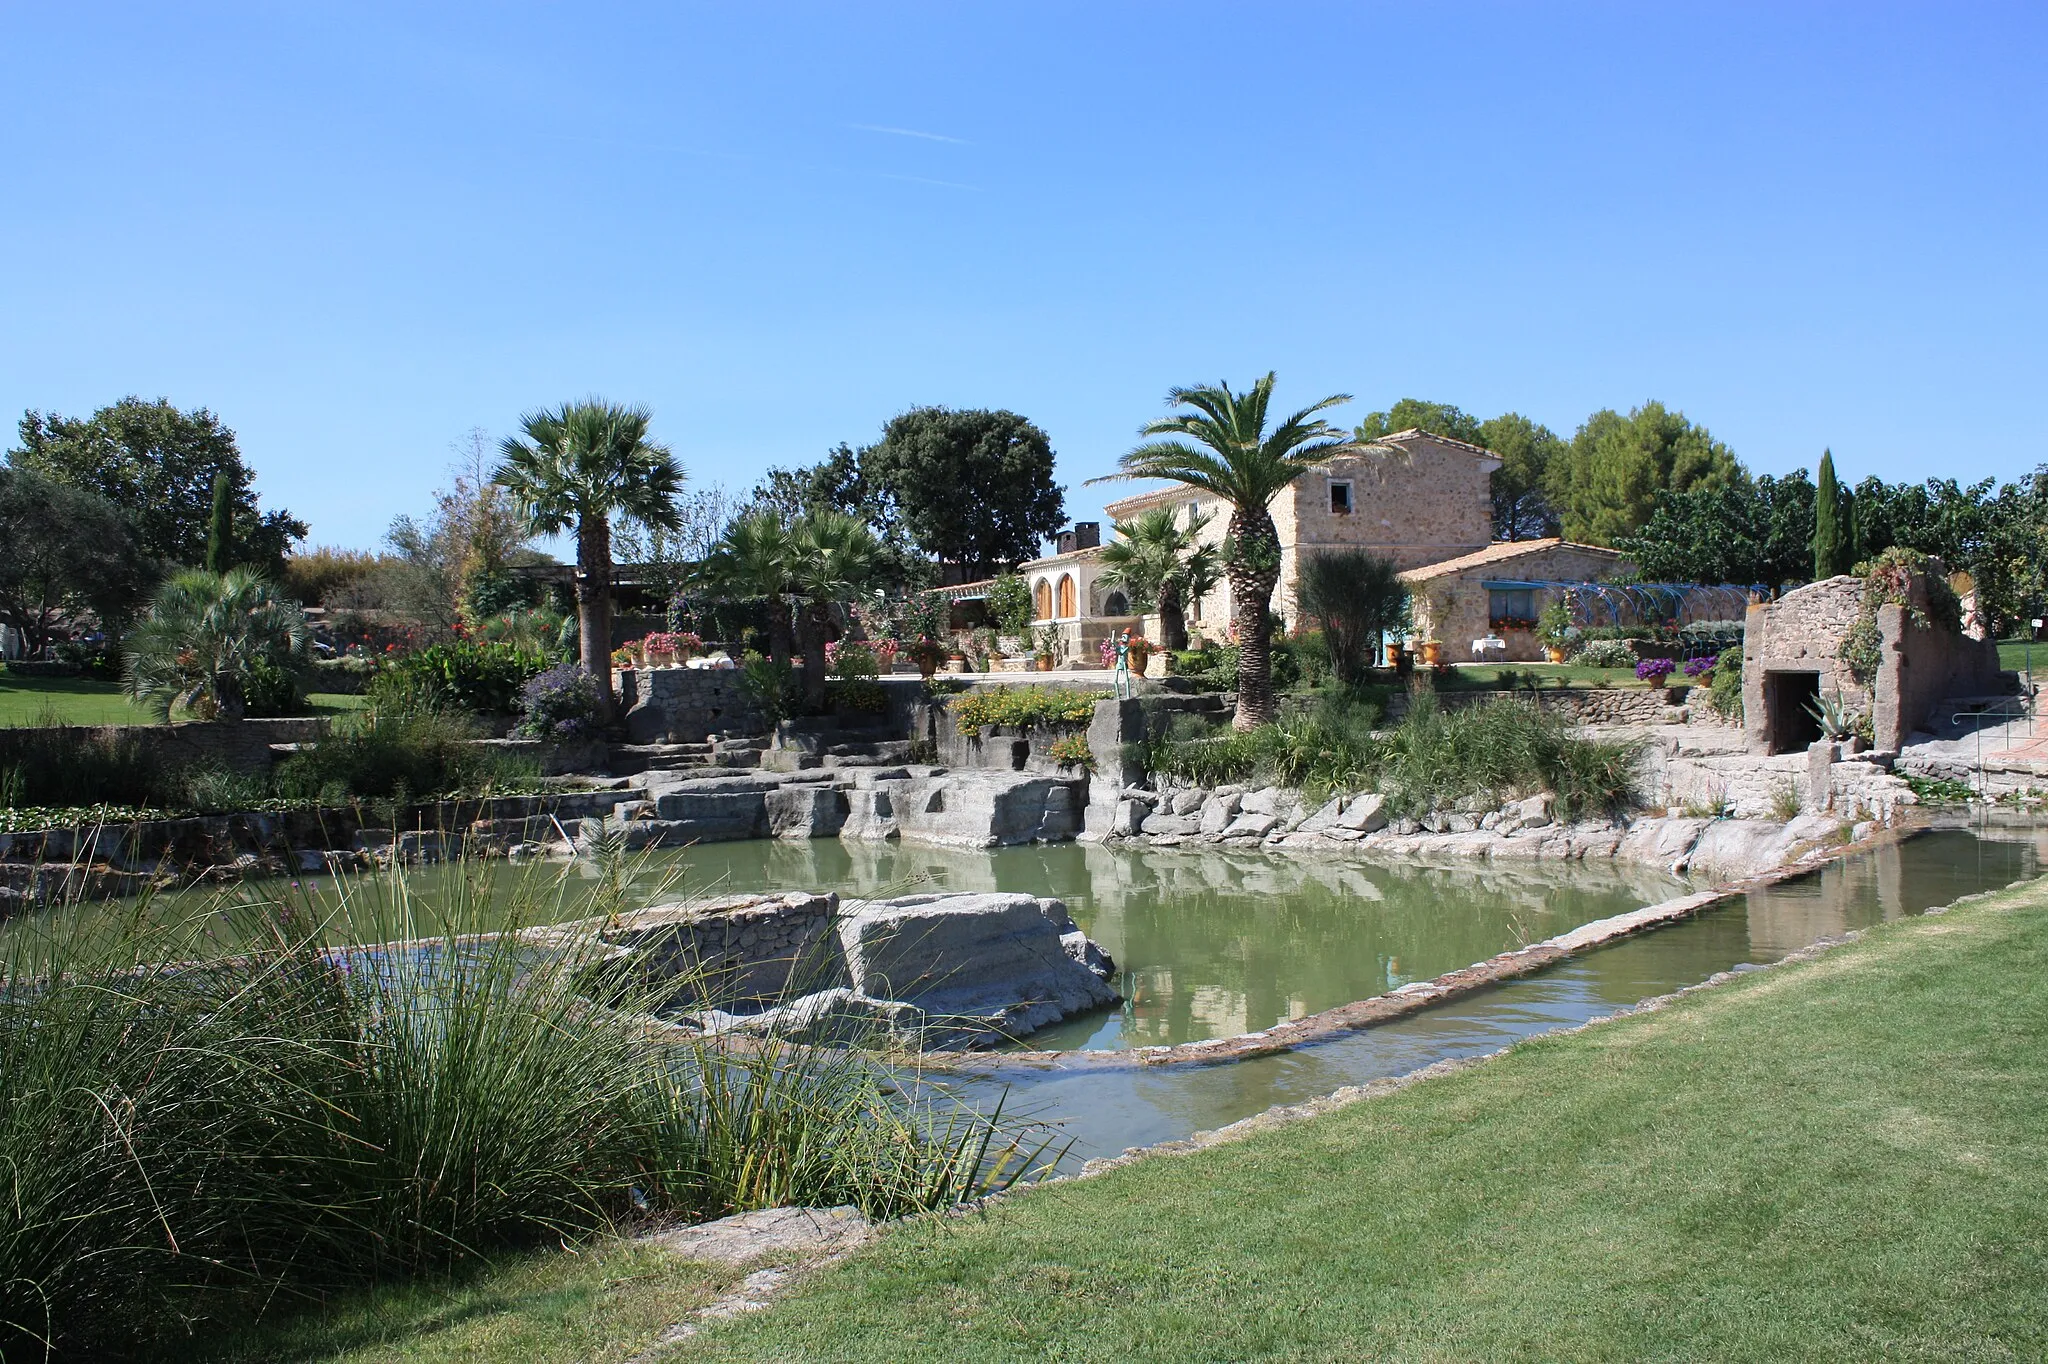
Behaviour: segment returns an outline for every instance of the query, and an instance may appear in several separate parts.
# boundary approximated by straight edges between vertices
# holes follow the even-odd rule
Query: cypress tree
[[[213,502],[209,526],[205,563],[206,571],[217,574],[225,573],[234,563],[232,483],[227,472],[223,470],[216,474],[213,489]]]
[[[1851,551],[1846,541],[1842,492],[1836,476],[1830,450],[1824,452],[1818,471],[1813,542],[1814,575],[1818,580],[1846,573],[1850,566],[1847,561]]]

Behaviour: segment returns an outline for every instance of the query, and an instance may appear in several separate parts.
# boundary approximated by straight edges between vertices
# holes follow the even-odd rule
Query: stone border
[[[1279,1054],[1399,1018],[1553,966],[1571,957],[1690,917],[1764,887],[1813,874],[1832,861],[1918,836],[1932,826],[1916,825],[1883,830],[1858,843],[1837,845],[1758,875],[1594,921],[1538,943],[1512,950],[1423,982],[1412,982],[1387,993],[1335,1007],[1257,1032],[1173,1045],[1114,1050],[1021,1051],[969,1053],[928,1053],[922,1059],[925,1068],[956,1072],[991,1073],[1011,1068],[1133,1070],[1164,1066],[1225,1064]]]

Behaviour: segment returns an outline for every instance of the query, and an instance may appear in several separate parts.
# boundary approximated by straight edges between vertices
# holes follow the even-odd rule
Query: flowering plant
[[[1649,682],[1653,685],[1662,685],[1675,669],[1674,661],[1667,659],[1654,658],[1639,660],[1634,671],[1638,679]]]
[[[521,691],[523,717],[515,732],[523,737],[563,741],[583,738],[595,733],[596,695],[594,678],[576,666],[564,664],[547,670],[530,679]]]
[[[1715,655],[1694,657],[1687,660],[1683,668],[1684,676],[1693,679],[1698,679],[1713,673],[1720,663],[1720,655]]]
[[[1116,655],[1115,640],[1111,637],[1105,636],[1098,644],[1098,654],[1101,668],[1110,669],[1114,667]]]
[[[649,657],[672,657],[702,652],[704,642],[697,634],[689,632],[652,632],[641,641],[642,652]]]

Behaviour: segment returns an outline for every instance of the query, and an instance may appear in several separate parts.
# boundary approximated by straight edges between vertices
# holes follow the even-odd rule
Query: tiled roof
[[[1618,562],[1623,557],[1619,552],[1608,548],[1571,542],[1558,537],[1528,540],[1496,542],[1481,550],[1462,556],[1402,572],[1399,576],[1404,582],[1418,582],[1506,562],[1547,550],[1565,549],[1602,556]]]
[[[1483,447],[1437,434],[1426,432],[1418,428],[1409,428],[1377,439],[1370,444],[1403,444],[1418,440],[1429,440],[1444,446],[1491,459],[1499,459],[1498,455]]]
[[[1089,546],[1027,561],[1019,566],[1020,572],[1033,567],[1057,563],[1069,563],[1099,555],[1102,551],[1103,546]]]
[[[1165,488],[1139,493],[1104,504],[1103,512],[1113,520],[1127,520],[1130,515],[1164,503],[1185,500],[1214,499],[1214,494],[1182,485],[1171,485]],[[1481,458],[1498,461],[1499,456],[1482,447],[1415,428],[1410,428],[1367,442],[1367,446],[1391,446],[1397,449],[1416,442],[1427,441]]]

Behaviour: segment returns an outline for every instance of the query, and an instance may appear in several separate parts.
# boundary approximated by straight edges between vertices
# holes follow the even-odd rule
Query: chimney
[[[1067,529],[1058,532],[1055,538],[1055,555],[1071,553],[1077,546],[1075,530]]]
[[[1100,526],[1097,521],[1075,522],[1074,529],[1075,549],[1096,548],[1100,546]]]

